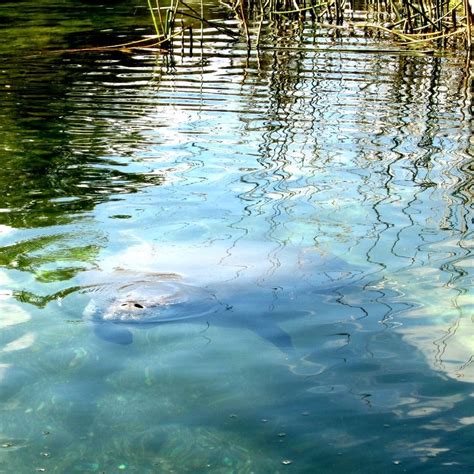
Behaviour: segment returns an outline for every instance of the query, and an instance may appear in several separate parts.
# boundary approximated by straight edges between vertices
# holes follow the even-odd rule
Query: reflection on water
[[[246,46],[205,28],[202,48],[172,58],[144,51],[28,55],[23,42],[14,56],[1,45],[0,96],[1,157],[0,182],[0,329],[0,471],[7,472],[199,472],[470,472],[472,465],[474,355],[472,307],[472,161],[470,72],[462,56],[427,56],[416,53],[376,54],[374,45],[361,37],[345,38],[344,48],[336,41],[306,31],[297,50],[267,38],[260,55],[247,55]],[[101,12],[89,2],[61,11],[53,0],[42,16],[25,1],[21,19],[26,29],[46,31],[56,23],[56,37],[36,36],[34,48],[76,47],[83,31],[86,44],[99,40],[101,24],[113,16],[113,35],[132,30],[136,36],[146,22],[139,9],[134,23],[123,12],[132,7],[125,1]],[[122,297],[144,306],[153,324],[101,325],[100,315],[114,315]],[[159,315],[169,300],[162,281],[179,285],[184,297],[168,309],[201,316],[160,324]],[[2,21],[15,15],[9,3],[0,14]],[[6,37],[16,37],[14,21],[4,28]],[[223,15],[216,6],[206,5],[214,15]]]

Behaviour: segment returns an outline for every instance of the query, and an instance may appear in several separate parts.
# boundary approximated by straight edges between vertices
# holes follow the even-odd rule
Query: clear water
[[[134,2],[23,2],[1,4],[0,149],[0,473],[47,472],[377,473],[382,472],[473,473],[474,365],[472,192],[473,188],[472,97],[470,65],[461,53],[442,56],[397,51],[396,45],[375,43],[358,36],[334,40],[308,29],[297,41],[267,42],[259,55],[206,27],[201,48],[197,29],[192,53],[177,40],[174,56],[147,51],[59,53],[55,50],[127,41],[149,31],[146,9]],[[166,307],[179,321],[160,323],[160,303],[149,325],[102,322],[132,284],[133,297],[148,304],[166,278],[180,282],[186,294],[178,306]],[[205,5],[209,15],[223,22],[226,13],[215,5]]]

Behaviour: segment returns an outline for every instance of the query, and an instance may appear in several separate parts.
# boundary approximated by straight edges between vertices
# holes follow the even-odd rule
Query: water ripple
[[[11,54],[0,47],[4,60],[0,72],[1,127],[0,216],[0,326],[4,329],[0,354],[3,456],[19,472],[36,464],[47,435],[58,456],[49,460],[56,470],[121,470],[129,460],[136,472],[163,470],[194,471],[277,472],[286,459],[301,471],[354,471],[354,459],[377,472],[404,467],[412,472],[422,464],[434,472],[455,461],[466,467],[471,447],[463,443],[472,424],[473,343],[472,298],[472,231],[473,159],[469,65],[461,55],[446,56],[397,51],[380,54],[380,46],[359,35],[342,42],[308,28],[298,38],[263,38],[261,51],[248,53],[245,43],[204,28],[202,44],[176,41],[173,55],[151,51],[102,51],[45,54],[61,46],[75,47],[79,41],[97,41],[95,15],[75,33],[50,39],[37,33],[64,16],[79,22],[81,9],[99,11],[95,4],[62,10],[63,2],[48,0],[49,20],[43,19],[37,6],[23,23],[44,55]],[[97,294],[80,291],[94,283],[88,275],[121,273],[128,269],[143,277],[143,272],[178,273],[191,285],[219,293],[219,308],[229,325],[191,319],[138,332],[127,352],[92,337],[81,312]],[[142,21],[147,11],[143,9],[122,21]],[[236,20],[224,24],[236,29]],[[118,38],[119,29],[106,38]]]

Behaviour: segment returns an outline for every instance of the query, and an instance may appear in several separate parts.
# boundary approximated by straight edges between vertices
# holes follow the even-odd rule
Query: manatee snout
[[[183,283],[179,281],[156,281],[151,275],[149,281],[145,278],[134,281],[127,281],[120,284],[101,285],[94,293],[90,287],[92,297],[84,311],[84,316],[95,324],[95,333],[101,339],[123,345],[127,345],[133,342],[132,330],[136,328],[146,329],[164,323],[200,317],[217,312],[221,306],[214,294],[206,289]]]

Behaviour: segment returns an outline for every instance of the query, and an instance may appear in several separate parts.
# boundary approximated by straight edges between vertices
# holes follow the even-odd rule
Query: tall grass
[[[153,7],[152,0],[147,0],[148,7],[150,12],[156,35],[158,37],[165,41],[170,41],[175,23],[176,19],[176,15],[179,3],[179,0],[171,0],[170,6],[162,7],[159,0],[154,0],[155,4]]]
[[[228,8],[239,21],[241,26],[240,33],[224,24],[205,18],[203,0],[197,8],[187,0],[160,0],[170,2],[162,6],[159,0],[146,0],[150,13],[155,35],[130,42],[99,47],[73,49],[69,52],[100,50],[125,50],[158,47],[162,49],[171,49],[173,45],[173,38],[181,36],[183,50],[185,45],[184,32],[189,32],[189,44],[192,51],[193,34],[191,25],[183,20],[189,18],[200,23],[202,42],[204,25],[216,29],[221,33],[236,39],[240,36],[245,37],[249,49],[253,47],[261,48],[263,38],[295,38],[310,22],[315,26],[327,27],[336,35],[345,30],[352,32],[356,30],[375,35],[395,38],[401,43],[415,46],[431,44],[437,47],[465,47],[471,50],[471,33],[473,17],[474,0],[218,0]]]
[[[401,42],[413,45],[431,43],[442,46],[464,43],[470,48],[471,44],[471,24],[472,18],[469,2],[474,0],[221,0],[237,17],[242,27],[241,31],[249,46],[259,46],[264,32],[271,28],[275,31],[284,31],[286,25],[302,25],[309,21],[321,25],[331,25],[336,28],[359,28],[379,35],[392,36]],[[194,11],[185,0],[172,0],[170,6],[164,9],[159,4],[159,0],[154,0],[157,6],[152,9],[151,0],[147,0],[152,16],[156,33],[168,38],[175,24],[176,16],[180,14],[211,23],[205,19],[201,3],[201,12]]]
[[[315,23],[332,25],[342,27],[356,27],[374,31],[381,34],[390,35],[405,43],[415,43],[437,42],[440,47],[447,44],[455,37],[464,39],[469,47],[471,43],[470,38],[471,14],[468,0],[283,0],[247,0],[247,12],[256,13],[262,25],[266,22],[277,22],[282,20],[301,21],[308,18]],[[244,0],[237,0],[233,8],[238,16],[241,11],[241,6]],[[252,3],[256,4],[257,8],[253,8]]]

